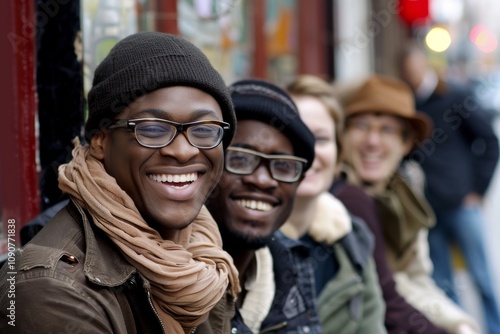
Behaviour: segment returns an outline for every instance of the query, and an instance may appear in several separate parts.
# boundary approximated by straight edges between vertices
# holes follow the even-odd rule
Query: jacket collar
[[[136,268],[128,262],[114,244],[103,231],[100,230],[93,224],[91,215],[73,200],[71,200],[68,206],[68,210],[75,220],[81,224],[85,235],[86,249],[86,253],[84,267],[84,273],[90,281],[98,285],[109,287],[115,287],[124,284],[133,274],[137,272]]]
[[[326,192],[318,196],[315,204],[316,206],[316,211],[309,229],[308,233],[316,242],[323,243],[330,245],[342,238],[352,230],[351,220],[347,211],[343,204],[331,194]],[[302,237],[298,235],[292,224],[286,222],[281,228],[282,232],[289,237],[295,239]]]
[[[270,247],[274,246],[273,248],[277,246],[283,248],[290,250],[297,249],[299,252],[304,251],[307,253],[309,250],[307,246],[306,246],[300,241],[296,239],[293,239],[285,235],[281,230],[277,230],[273,235],[269,244],[267,245]]]

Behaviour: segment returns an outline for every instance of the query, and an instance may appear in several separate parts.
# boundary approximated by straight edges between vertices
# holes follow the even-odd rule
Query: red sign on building
[[[411,25],[419,21],[423,21],[429,17],[429,0],[399,0],[399,16],[406,24]]]

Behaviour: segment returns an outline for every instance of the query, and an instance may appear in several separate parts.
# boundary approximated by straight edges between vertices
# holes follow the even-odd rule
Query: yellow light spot
[[[449,32],[445,29],[441,27],[434,27],[426,34],[425,40],[427,47],[433,51],[438,52],[442,52],[448,49],[451,44],[451,36]]]

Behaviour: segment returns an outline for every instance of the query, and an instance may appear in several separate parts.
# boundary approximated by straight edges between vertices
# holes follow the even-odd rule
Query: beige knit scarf
[[[107,174],[102,163],[91,155],[89,145],[82,146],[76,139],[72,162],[59,167],[59,187],[74,198],[80,205],[88,210],[97,226],[107,234],[133,266],[152,283],[153,302],[167,333],[186,333],[201,323],[208,317],[208,313],[223,296],[229,284],[233,296],[237,296],[239,290],[238,273],[229,254],[221,249],[222,242],[217,225],[204,205],[195,221],[180,232],[179,243],[162,239],[158,232],[146,223],[137,209],[132,199],[119,187],[114,178]]]

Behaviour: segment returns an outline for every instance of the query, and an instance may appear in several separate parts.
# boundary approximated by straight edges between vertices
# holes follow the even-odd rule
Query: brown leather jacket
[[[152,305],[149,282],[139,274],[135,268],[127,262],[118,250],[103,232],[96,227],[82,209],[70,201],[31,241],[16,253],[16,266],[12,269],[7,262],[0,271],[0,333],[164,333],[163,326]],[[14,301],[15,311],[7,309]],[[15,327],[8,322],[15,318]],[[13,313],[14,317],[7,317]]]

